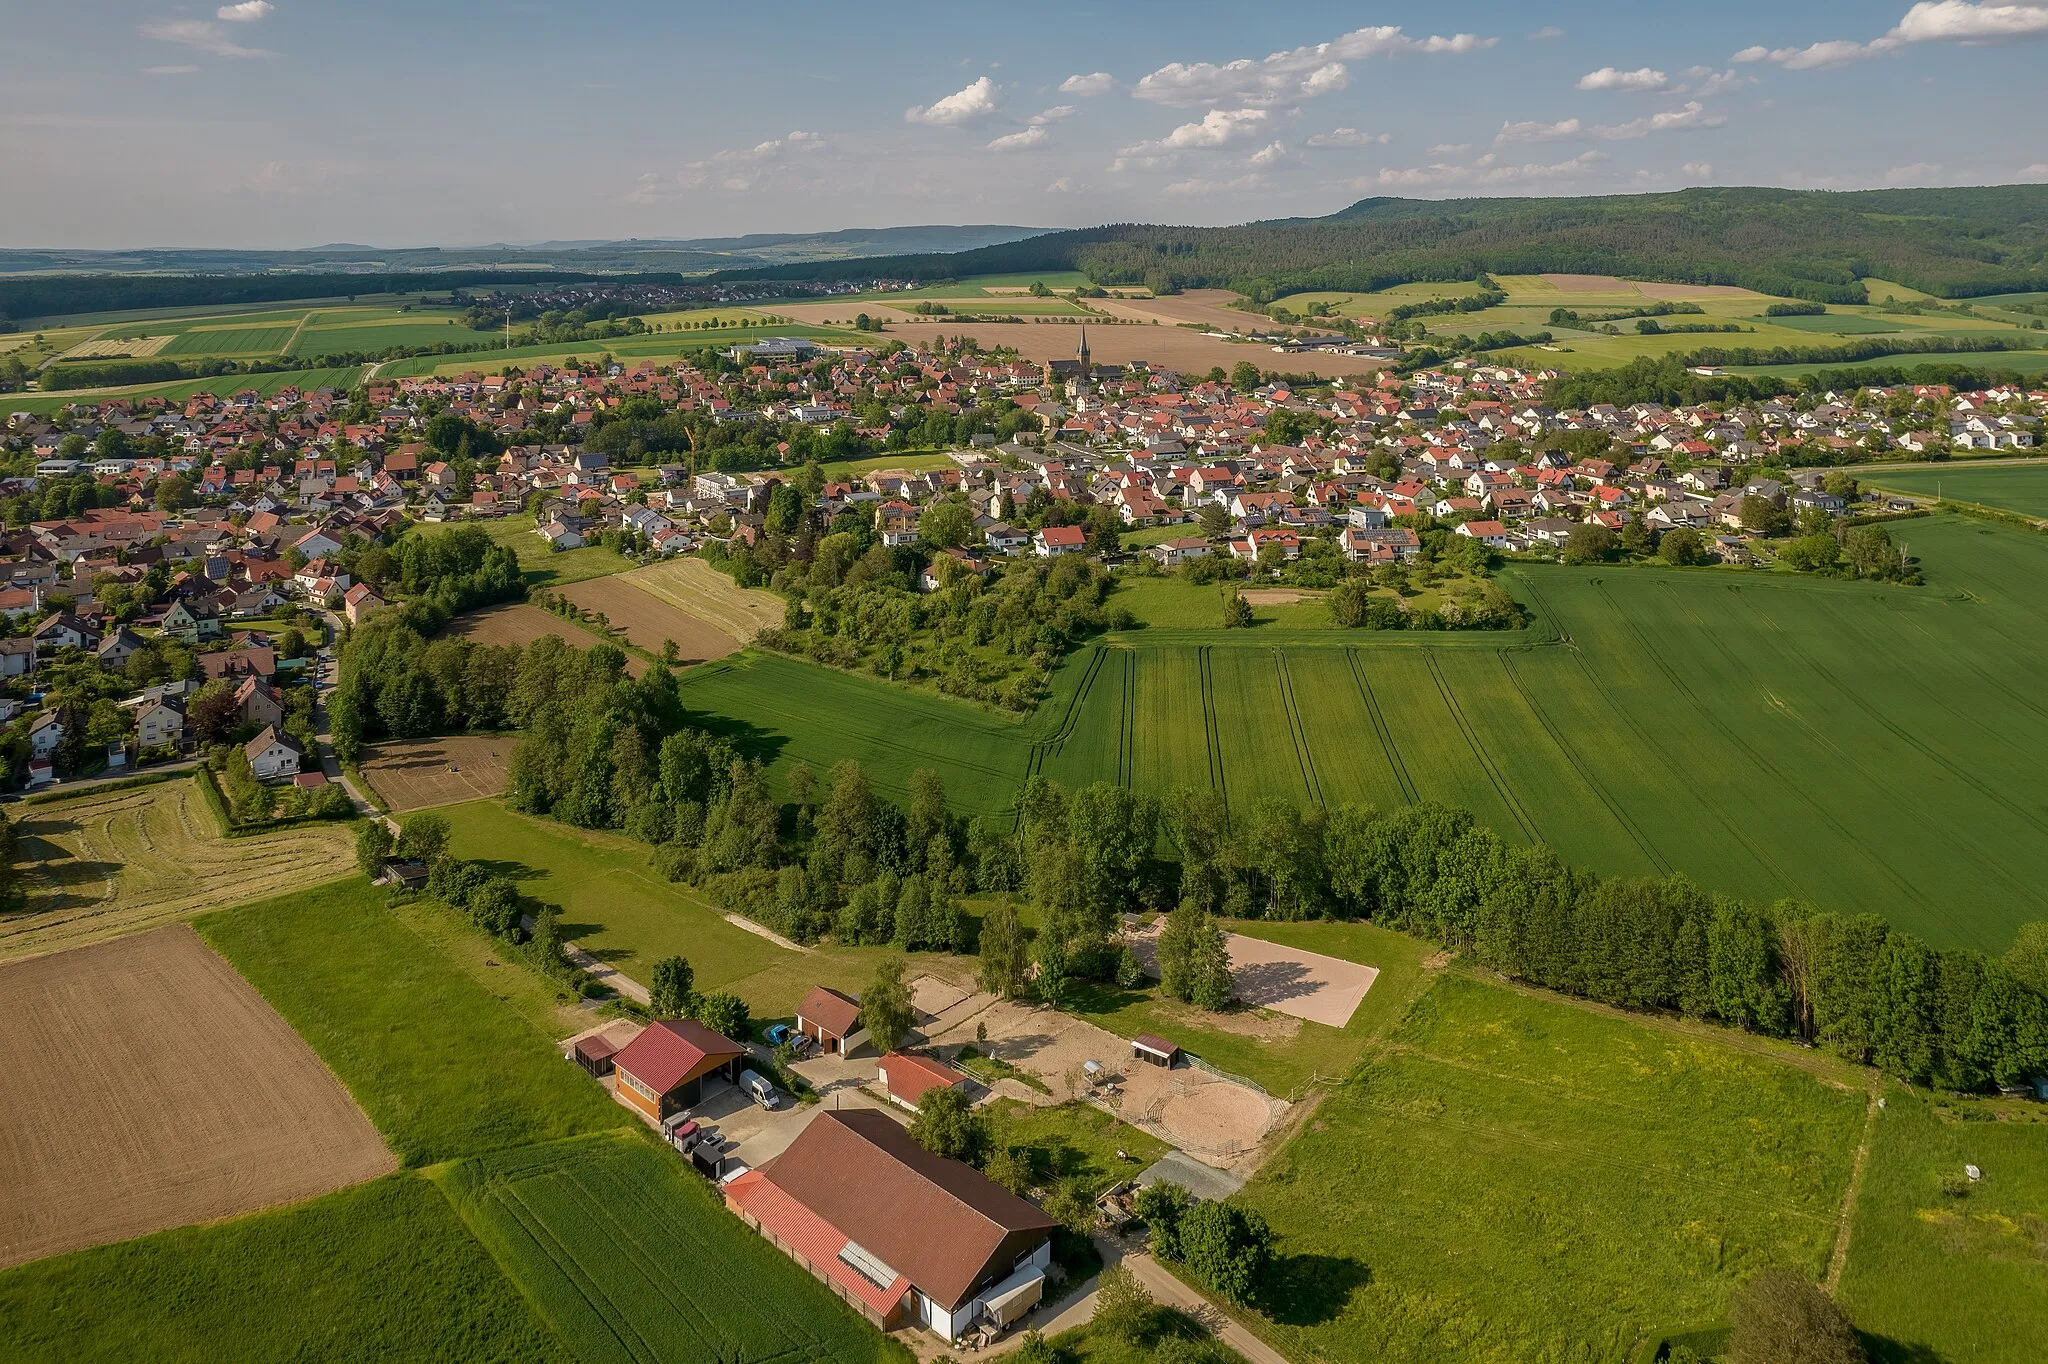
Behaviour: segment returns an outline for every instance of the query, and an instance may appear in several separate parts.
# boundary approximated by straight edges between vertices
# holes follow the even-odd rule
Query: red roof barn
[[[736,1079],[745,1051],[740,1045],[689,1018],[657,1021],[645,1029],[612,1058],[622,1100],[658,1121],[700,1101],[704,1079],[721,1076],[728,1080]]]

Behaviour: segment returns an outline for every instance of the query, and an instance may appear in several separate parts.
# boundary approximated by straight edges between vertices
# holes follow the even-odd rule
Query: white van
[[[752,1069],[743,1069],[740,1075],[739,1082],[742,1089],[762,1108],[772,1110],[778,1106],[778,1092],[772,1084]]]

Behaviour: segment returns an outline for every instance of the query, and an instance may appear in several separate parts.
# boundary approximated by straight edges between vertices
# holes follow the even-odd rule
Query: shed
[[[701,1101],[705,1080],[719,1078],[735,1081],[746,1052],[741,1045],[691,1019],[672,1019],[653,1022],[612,1058],[621,1100],[657,1121]]]
[[[849,1054],[858,1044],[860,1006],[856,1000],[828,987],[818,986],[811,990],[797,1010],[796,1021],[799,1032],[816,1040],[823,1050],[840,1055]]]
[[[1170,1068],[1175,1064],[1182,1050],[1175,1044],[1152,1033],[1140,1033],[1133,1038],[1131,1043],[1134,1059],[1158,1066]]]
[[[934,1090],[954,1088],[966,1084],[967,1075],[932,1058],[906,1052],[892,1051],[883,1057],[877,1067],[890,1101],[915,1113],[923,1098]]]
[[[613,1072],[614,1058],[619,1049],[602,1034],[593,1034],[577,1040],[572,1049],[571,1058],[593,1077],[600,1077]]]

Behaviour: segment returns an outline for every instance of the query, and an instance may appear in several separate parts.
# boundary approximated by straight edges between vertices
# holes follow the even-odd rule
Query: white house
[[[288,735],[280,733],[273,725],[267,727],[243,747],[254,775],[263,782],[292,777],[299,773],[303,751],[298,743]]]

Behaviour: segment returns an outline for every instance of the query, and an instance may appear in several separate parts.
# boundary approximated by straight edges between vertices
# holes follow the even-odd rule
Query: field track
[[[334,823],[312,823],[233,840],[221,838],[193,778],[177,777],[159,784],[18,808],[12,814],[29,896],[24,911],[0,916],[0,959],[65,948],[155,925],[237,901],[273,895],[333,878],[353,867],[352,830]]]
[[[362,1112],[313,1052],[240,976],[182,924],[0,968],[0,1189],[0,1266],[304,1199],[390,1172],[396,1162]]]

